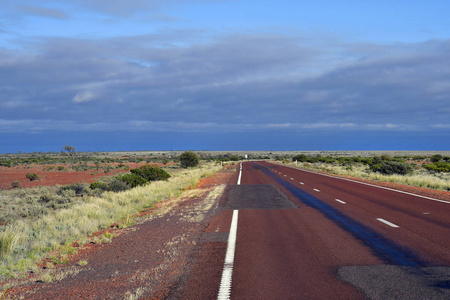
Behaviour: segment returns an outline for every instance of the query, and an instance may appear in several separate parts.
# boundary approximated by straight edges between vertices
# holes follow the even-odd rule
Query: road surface
[[[450,203],[342,179],[265,162],[244,162],[240,171],[236,173],[235,184],[229,186],[221,202],[223,209],[211,222],[205,233],[205,242],[201,245],[190,273],[177,297],[198,299],[450,299]]]

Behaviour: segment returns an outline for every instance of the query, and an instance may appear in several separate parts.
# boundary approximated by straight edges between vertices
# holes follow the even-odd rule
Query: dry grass
[[[48,251],[65,247],[71,243],[84,238],[88,234],[103,229],[120,220],[129,224],[133,222],[131,216],[147,208],[164,199],[180,196],[183,190],[196,184],[201,178],[209,176],[221,169],[220,165],[212,164],[206,164],[197,168],[179,171],[167,181],[159,181],[119,193],[105,192],[99,197],[87,197],[84,202],[77,203],[69,208],[58,210],[51,214],[44,215],[36,220],[17,220],[7,226],[2,227],[0,233],[0,277],[14,277],[19,272],[30,270],[43,256]]]

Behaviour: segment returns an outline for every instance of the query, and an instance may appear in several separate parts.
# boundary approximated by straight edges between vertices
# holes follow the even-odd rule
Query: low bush
[[[395,174],[405,175],[414,173],[413,172],[413,166],[409,165],[409,164],[392,161],[381,161],[383,162],[377,164],[373,164],[370,168],[373,172],[377,172],[388,175]]]
[[[300,154],[292,157],[292,161],[305,162],[309,162],[310,157],[304,154]]]
[[[1,160],[0,162],[0,166],[9,167],[13,166],[12,165],[12,162],[10,161]]]
[[[181,167],[184,168],[194,167],[198,165],[199,163],[199,158],[197,154],[191,151],[184,151],[179,157]]]
[[[229,158],[230,161],[239,161],[240,159],[241,158],[237,155],[231,155]]]
[[[56,210],[57,209],[68,208],[71,204],[73,202],[71,198],[70,197],[66,197],[59,195],[55,195],[45,194],[40,197],[39,201],[44,207],[49,208]],[[30,214],[29,216],[35,216],[46,213],[42,206],[39,211],[38,209],[33,215]]]
[[[35,173],[27,173],[26,176],[26,178],[30,180],[30,181],[34,181],[39,179],[39,175]]]
[[[74,184],[60,187],[58,191],[57,192],[58,195],[64,195],[66,191],[74,191],[76,196],[81,196],[85,193],[86,189],[86,187],[84,184],[78,183],[79,184]]]
[[[95,190],[93,189],[108,190],[109,187],[107,183],[103,182],[94,182],[90,184],[90,189]]]
[[[139,186],[141,186],[148,182],[146,179],[141,176],[137,174],[132,173],[130,174],[126,174],[119,177],[117,178],[121,181],[127,184],[128,187],[133,188]]]
[[[108,191],[117,192],[125,191],[125,190],[129,189],[129,187],[126,182],[123,181],[118,178],[114,178],[113,180],[108,183]]]
[[[438,161],[433,164],[428,164],[423,166],[424,169],[435,172],[450,172],[450,163]]]
[[[142,177],[146,180],[149,181],[166,180],[171,177],[166,171],[158,167],[154,167],[150,165],[145,165],[147,166],[141,166],[140,168],[131,170],[131,173],[134,174],[138,175]]]
[[[442,160],[443,160],[444,157],[443,156],[439,154],[434,154],[436,155],[431,156],[430,161],[434,163],[438,162]]]

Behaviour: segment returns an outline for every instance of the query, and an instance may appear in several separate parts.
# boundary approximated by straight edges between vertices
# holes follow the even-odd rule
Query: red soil
[[[71,171],[70,169],[70,165],[52,165],[55,169],[59,166],[63,166],[70,171],[44,171],[51,165],[29,165],[27,166],[18,166],[9,168],[7,167],[0,167],[0,189],[4,190],[12,188],[11,184],[15,181],[18,181],[21,187],[25,187],[27,188],[39,186],[66,185],[76,183],[84,183],[82,182],[91,183],[97,181],[103,177],[110,176],[120,173],[127,172],[125,169],[114,169],[106,173],[103,169],[98,170],[76,171]],[[31,181],[25,177],[27,173],[35,173],[39,175],[39,179],[35,181]],[[141,163],[124,163],[131,168],[137,168],[147,163],[143,162]],[[110,166],[118,166],[120,163],[109,163]],[[154,165],[162,166],[163,164],[151,163]]]

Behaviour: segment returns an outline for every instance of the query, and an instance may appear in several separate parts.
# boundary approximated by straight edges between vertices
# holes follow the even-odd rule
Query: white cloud
[[[65,12],[55,9],[53,9],[41,7],[29,5],[24,5],[19,8],[23,11],[23,12],[38,16],[59,19],[69,19],[69,17]]]
[[[94,100],[95,96],[93,92],[89,91],[79,91],[74,97],[72,101],[75,103],[78,103],[89,102],[93,100]]]

